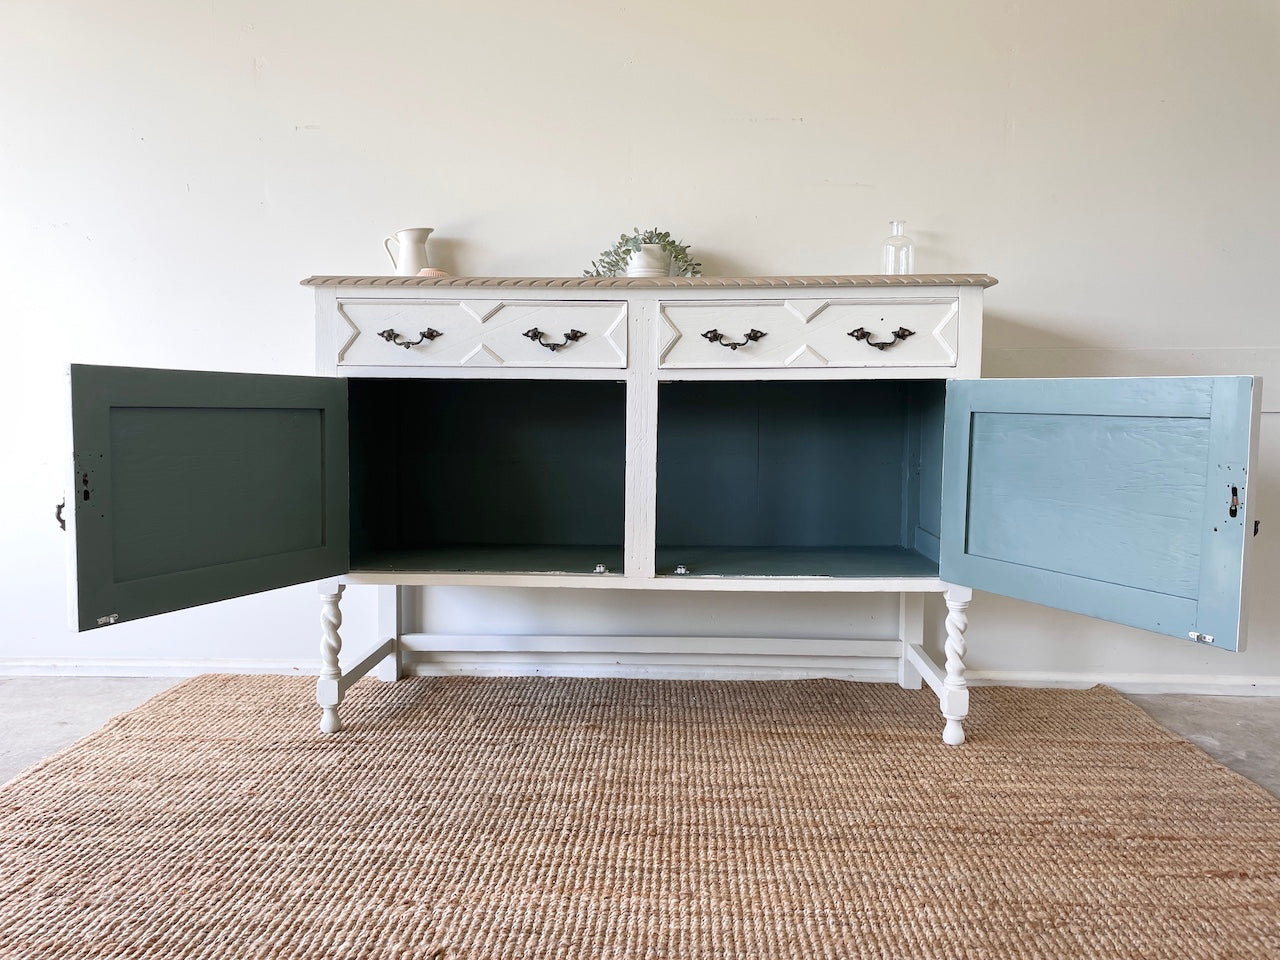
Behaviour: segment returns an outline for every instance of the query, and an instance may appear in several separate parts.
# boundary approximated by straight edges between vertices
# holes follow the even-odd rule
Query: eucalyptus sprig
[[[598,259],[592,261],[591,268],[583,272],[586,277],[607,277],[625,275],[627,265],[632,253],[639,251],[643,244],[656,244],[671,257],[674,275],[692,277],[701,275],[701,263],[692,261],[689,255],[689,245],[675,242],[668,231],[660,231],[654,228],[643,231],[633,227],[633,235],[621,234],[619,241],[599,255]]]

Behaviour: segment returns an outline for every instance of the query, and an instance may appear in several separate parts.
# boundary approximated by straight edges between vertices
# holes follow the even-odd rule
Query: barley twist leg
[[[969,712],[969,695],[963,659],[967,651],[965,633],[968,623],[967,609],[972,596],[972,590],[962,587],[949,587],[945,596],[948,612],[945,623],[947,638],[945,644],[945,676],[941,701],[941,709],[946,722],[943,733],[944,742],[951,745],[959,745],[965,742],[963,723]]]
[[[345,586],[337,583],[332,592],[321,592],[322,608],[321,668],[317,685],[317,700],[322,709],[321,730],[326,733],[335,733],[343,729],[338,714],[338,706],[341,700],[340,680],[342,676],[339,661],[342,642],[339,631],[342,621],[340,601]]]

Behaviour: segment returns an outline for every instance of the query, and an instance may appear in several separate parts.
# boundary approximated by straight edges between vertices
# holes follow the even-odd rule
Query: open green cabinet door
[[[83,630],[344,573],[349,561],[347,383],[335,378],[237,374],[72,365],[70,369],[73,472],[68,489],[71,524],[72,622]]]
[[[1249,377],[951,381],[948,385],[945,420],[940,571],[943,580],[1231,650],[1244,645],[1244,561],[1252,535],[1250,482],[1254,477],[1261,379]]]

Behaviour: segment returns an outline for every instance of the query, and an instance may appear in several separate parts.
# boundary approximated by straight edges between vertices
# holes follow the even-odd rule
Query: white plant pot
[[[631,277],[670,277],[672,263],[670,255],[665,252],[659,244],[643,244],[639,251],[633,251],[627,263],[626,276]]]

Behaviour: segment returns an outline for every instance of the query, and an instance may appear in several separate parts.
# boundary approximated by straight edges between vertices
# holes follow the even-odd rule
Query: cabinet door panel
[[[952,381],[947,388],[940,576],[949,581],[1234,650],[1243,640],[1243,567],[1250,534],[1248,483],[1254,460],[1261,380],[1246,377]]]
[[[349,551],[346,382],[333,379],[101,367],[70,367],[73,447],[73,621],[82,630],[346,572]]]

